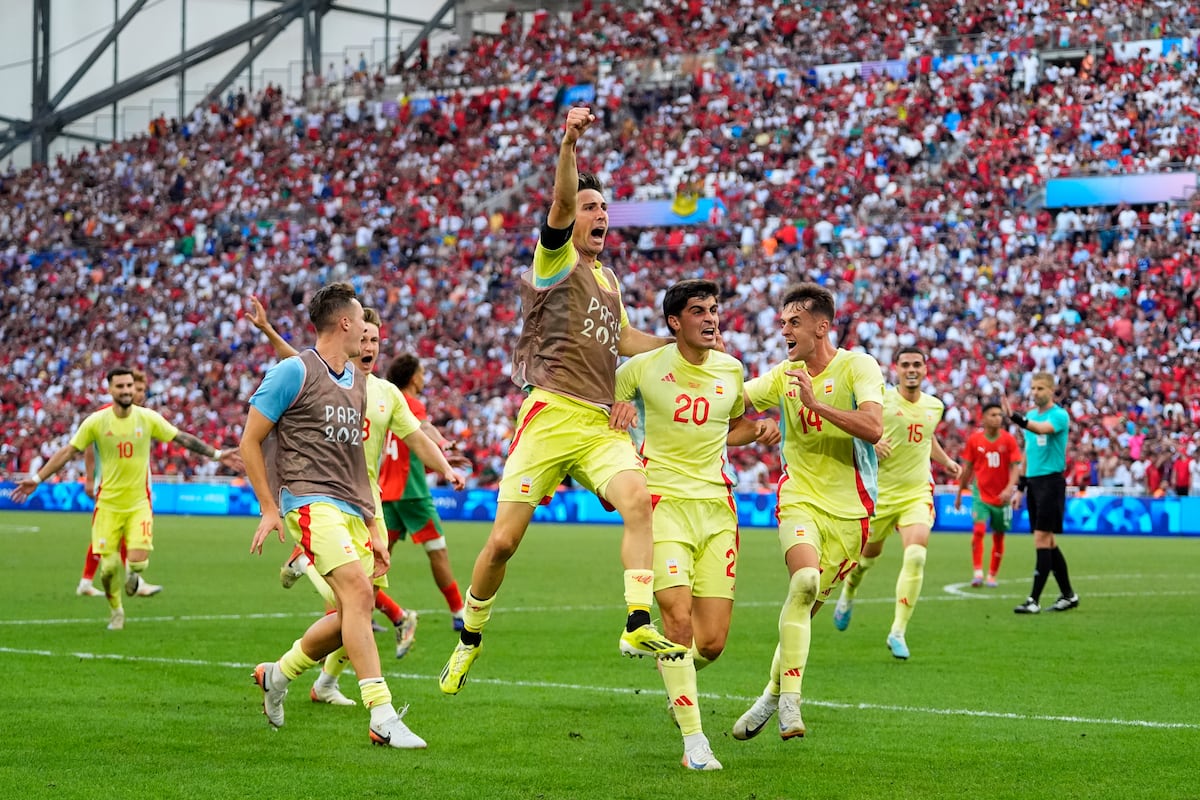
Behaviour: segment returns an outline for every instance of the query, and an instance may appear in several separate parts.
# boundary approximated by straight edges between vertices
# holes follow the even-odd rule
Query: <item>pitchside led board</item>
[[[1101,495],[1068,498],[1064,531],[1070,533],[1165,536],[1200,536],[1200,497],[1174,497],[1154,498]],[[160,483],[153,486],[153,503],[156,514],[257,516],[260,512],[252,491],[247,485],[186,483]],[[19,510],[91,512],[93,507],[80,482],[43,483],[26,503],[18,506],[8,499],[14,483],[0,483],[0,511]],[[558,491],[550,503],[537,509],[534,519],[538,522],[617,524],[620,517],[603,509],[594,494],[581,490]],[[496,490],[475,489],[459,492],[435,488],[433,498],[444,521],[490,521],[495,517]],[[770,493],[738,493],[739,524],[744,528],[774,528],[775,496]],[[952,494],[935,495],[936,531],[966,531],[971,530],[970,503],[964,502],[962,511],[954,510]],[[1016,531],[1026,532],[1030,529],[1024,508],[1014,521]]]

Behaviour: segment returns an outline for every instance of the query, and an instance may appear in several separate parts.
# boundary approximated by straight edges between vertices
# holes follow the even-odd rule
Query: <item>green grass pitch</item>
[[[284,729],[270,730],[250,674],[255,663],[279,657],[321,608],[306,580],[287,592],[278,585],[278,567],[289,548],[272,539],[263,558],[248,554],[253,519],[158,517],[150,579],[167,587],[158,597],[126,599],[127,629],[109,633],[105,600],[74,596],[90,526],[86,515],[0,513],[5,575],[0,623],[0,797],[35,798],[524,798],[1200,798],[1194,758],[1200,747],[1200,650],[1196,645],[1200,540],[1069,536],[1062,541],[1082,603],[1078,611],[1019,618],[1011,610],[1027,593],[1033,558],[1030,536],[1010,536],[999,589],[970,589],[969,535],[934,534],[922,597],[907,633],[912,659],[897,663],[885,648],[901,547],[893,541],[864,583],[851,628],[837,633],[827,608],[816,617],[805,691],[806,739],[781,742],[771,726],[751,742],[734,741],[727,731],[764,685],[786,580],[773,530],[743,530],[737,606],[726,654],[699,676],[705,728],[724,771],[693,774],[680,767],[681,742],[665,711],[664,692],[652,662],[621,659],[616,642],[624,618],[617,527],[534,525],[511,566],[471,679],[458,697],[441,696],[435,680],[456,639],[420,547],[399,543],[390,579],[396,599],[423,612],[413,652],[397,662],[390,633],[378,635],[385,671],[398,706],[411,704],[406,721],[430,743],[428,751],[404,752],[370,747],[364,710],[318,706],[308,700],[309,674],[293,683]],[[487,527],[466,523],[447,525],[451,559],[463,590]],[[341,688],[357,700],[353,674],[346,673]]]

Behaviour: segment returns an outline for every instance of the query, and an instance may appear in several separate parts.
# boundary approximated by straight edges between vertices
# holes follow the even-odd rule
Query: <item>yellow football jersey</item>
[[[71,446],[81,451],[95,444],[100,467],[100,489],[97,496],[97,506],[107,510],[126,513],[150,502],[150,462],[151,440],[173,441],[179,430],[155,411],[134,405],[125,418],[118,418],[112,405],[90,414],[81,424],[70,440]]]
[[[730,420],[744,415],[743,374],[741,362],[725,353],[711,350],[704,364],[696,366],[683,358],[676,345],[672,344],[633,357],[617,369],[616,400],[633,402],[638,409],[640,422],[632,435],[646,469],[650,494],[675,498],[723,498],[729,496],[733,480],[726,470],[726,439]]]
[[[873,446],[824,421],[819,415],[802,404],[798,389],[786,371],[804,369],[804,362],[784,361],[761,376],[746,383],[747,396],[758,411],[773,407],[780,408],[784,473],[778,489],[778,505],[782,507],[792,503],[808,503],[835,517],[846,519],[859,519],[873,514],[877,489],[877,462]],[[824,371],[811,377],[814,393],[825,402],[841,409],[851,410],[866,402],[882,403],[884,382],[880,366],[870,355],[839,349]]]
[[[891,455],[879,462],[879,503],[888,507],[911,500],[929,496],[931,492],[931,474],[930,463],[933,437],[944,412],[944,405],[939,399],[922,392],[916,402],[911,402],[902,397],[896,387],[889,387],[884,391],[883,438],[891,446]]]

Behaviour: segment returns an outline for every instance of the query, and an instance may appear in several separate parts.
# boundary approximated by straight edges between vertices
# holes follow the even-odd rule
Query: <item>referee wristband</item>
[[[214,451],[211,457],[212,460],[220,460],[222,456],[222,450],[214,448]]]
[[[1018,479],[1016,487],[1018,491],[1025,492],[1027,488],[1028,482],[1026,476],[1023,475]]]

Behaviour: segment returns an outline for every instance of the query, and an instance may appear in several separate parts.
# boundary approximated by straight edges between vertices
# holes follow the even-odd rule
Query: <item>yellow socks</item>
[[[121,579],[122,561],[119,553],[113,552],[101,556],[99,567],[99,572],[101,580],[101,584],[104,588],[110,609],[114,610],[122,608],[121,591]]]
[[[648,569],[626,569],[623,574],[624,582],[624,597],[630,613],[640,610],[649,612],[653,602],[653,571]]]
[[[697,672],[710,665],[713,661],[702,656],[699,652],[694,642],[694,640],[690,650],[691,657],[694,663]]]
[[[862,557],[855,568],[849,574],[843,584],[841,599],[848,602],[853,600],[866,572],[872,568],[877,561],[877,557]]]
[[[700,709],[698,705],[698,694],[695,664],[690,653],[678,659],[662,659],[657,662],[676,720],[683,736],[702,732]]]
[[[326,603],[327,607],[332,609],[337,607],[336,598],[333,591],[324,578],[310,561],[306,567],[305,572],[314,588],[316,589]]]
[[[383,677],[360,679],[359,684],[362,701],[365,707],[372,710],[384,706],[390,706],[392,697],[386,681]]]
[[[474,596],[470,587],[468,587],[463,614],[465,630],[474,633],[480,633],[490,619],[492,607],[496,596],[483,600]]]
[[[345,669],[349,665],[350,661],[348,654],[344,646],[339,648],[325,657],[322,668],[322,672],[328,675],[335,680]]]
[[[796,571],[790,579],[788,595],[781,611],[779,622],[780,639],[779,648],[779,680],[781,693],[800,693],[803,674],[809,652],[811,637],[811,610],[819,590],[820,578],[819,570],[813,567],[805,567]]]
[[[316,665],[317,662],[305,654],[301,647],[301,639],[297,639],[289,650],[279,660],[278,664],[280,671],[287,680],[293,680],[305,671]]]
[[[896,601],[894,618],[892,626],[892,633],[903,634],[912,615],[921,591],[927,551],[925,546],[913,544],[905,548],[902,565],[896,586]]]

